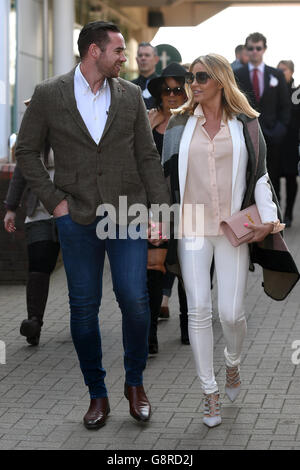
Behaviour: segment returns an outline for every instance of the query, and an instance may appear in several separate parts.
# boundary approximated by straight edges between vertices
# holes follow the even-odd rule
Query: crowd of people
[[[143,374],[149,354],[158,354],[158,322],[170,316],[168,304],[174,281],[178,280],[181,342],[191,347],[205,403],[203,422],[211,428],[221,423],[220,393],[214,372],[211,290],[215,273],[218,290],[218,311],[225,340],[226,394],[233,402],[241,389],[240,364],[247,327],[244,303],[250,262],[272,257],[272,289],[281,284],[282,299],[288,294],[299,278],[297,268],[293,266],[295,277],[282,284],[285,268],[275,255],[283,228],[291,227],[296,196],[299,153],[300,105],[292,104],[294,63],[290,60],[282,60],[275,69],[262,61],[268,43],[261,33],[249,34],[244,44],[236,47],[236,60],[231,64],[217,53],[199,56],[188,67],[171,62],[158,77],[155,70],[159,59],[155,47],[145,41],[139,45],[137,55],[139,75],[132,83],[118,77],[125,59],[125,40],[118,27],[111,23],[97,21],[84,26],[78,40],[80,63],[71,72],[39,84],[30,99],[19,132],[16,150],[17,164],[6,199],[5,229],[10,233],[15,231],[16,211],[25,193],[27,202],[26,233],[28,248],[27,318],[21,322],[20,332],[32,347],[39,344],[50,279],[61,248],[68,282],[71,318],[71,333],[82,373],[90,394],[90,405],[83,421],[87,429],[98,429],[105,424],[110,408],[102,362],[101,339],[98,316],[101,301],[104,258],[107,252],[111,268],[113,287],[122,315],[125,378],[124,395],[129,401],[129,412],[137,421],[149,421],[152,408],[143,387]],[[149,236],[134,238],[121,236],[122,220],[116,220],[117,237],[101,239],[97,235],[97,224],[106,217],[98,214],[97,209],[102,203],[119,208],[119,198],[122,194],[128,198],[128,205],[143,204],[149,208]],[[221,228],[221,222],[256,203],[260,218],[258,223],[244,224],[251,235],[250,242],[233,246]],[[166,236],[165,222],[153,215],[151,206],[177,204],[182,229],[180,237]],[[204,222],[199,236],[193,210],[200,204],[204,207]],[[280,177],[286,179],[286,200],[283,204],[280,188]],[[136,228],[142,234],[142,222]]]

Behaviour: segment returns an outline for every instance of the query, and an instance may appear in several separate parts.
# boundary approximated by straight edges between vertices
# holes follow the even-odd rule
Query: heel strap
[[[212,417],[221,415],[220,414],[220,398],[219,393],[213,393],[211,394],[204,394],[205,398],[204,407],[204,415],[207,416]]]
[[[239,370],[238,366],[232,367],[230,367],[226,366],[226,382],[229,387],[239,384],[240,384],[240,377]]]

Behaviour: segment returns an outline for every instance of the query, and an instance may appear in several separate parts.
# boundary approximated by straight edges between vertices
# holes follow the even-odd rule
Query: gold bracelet
[[[273,225],[273,230],[269,233],[273,234],[277,233],[281,231],[285,228],[285,224],[280,222],[279,218],[278,220],[274,222],[275,221],[265,222],[264,225],[271,224]]]

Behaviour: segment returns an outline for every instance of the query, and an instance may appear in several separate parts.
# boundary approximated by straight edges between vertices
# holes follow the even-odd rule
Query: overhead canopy
[[[300,0],[240,0],[236,1],[212,0],[114,0],[88,0],[91,16],[97,17],[98,13],[118,18],[123,25],[127,27],[130,32],[130,36],[135,38],[138,41],[146,40],[150,41],[153,37],[160,26],[195,26],[208,19],[228,7],[233,5],[274,4],[283,4],[300,3]]]

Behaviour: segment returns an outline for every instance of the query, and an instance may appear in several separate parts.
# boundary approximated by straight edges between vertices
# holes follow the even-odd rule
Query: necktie
[[[252,77],[253,85],[253,89],[256,101],[257,102],[259,102],[260,98],[259,82],[258,77],[258,69],[256,68],[254,68],[253,73],[253,79]]]

